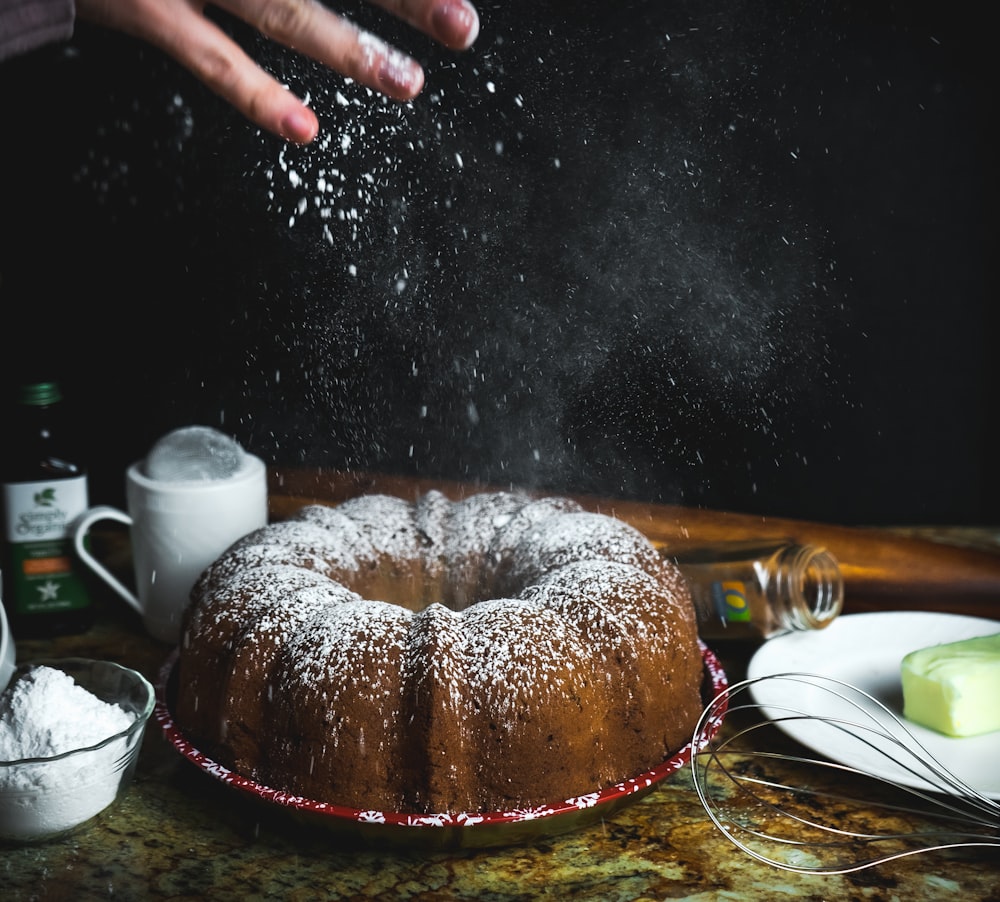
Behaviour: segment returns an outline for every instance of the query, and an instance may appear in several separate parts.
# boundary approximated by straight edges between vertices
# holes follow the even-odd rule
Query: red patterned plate
[[[364,810],[313,800],[262,785],[217,763],[195,748],[186,738],[174,721],[171,706],[176,693],[176,664],[179,651],[175,650],[162,667],[156,686],[156,703],[153,714],[168,742],[189,762],[229,787],[276,810],[282,810],[300,820],[368,845],[413,849],[433,849],[484,848],[533,841],[589,826],[644,798],[667,777],[683,768],[692,758],[691,742],[652,770],[598,791],[593,791],[556,803],[532,808],[501,812],[420,814]],[[701,643],[705,675],[702,692],[706,705],[729,685],[718,658]],[[712,740],[720,728],[727,708],[723,704],[700,738],[700,748]]]

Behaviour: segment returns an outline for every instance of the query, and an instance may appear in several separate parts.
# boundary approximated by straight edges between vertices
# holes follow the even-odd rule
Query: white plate
[[[748,680],[763,680],[750,686],[750,692],[764,714],[794,740],[831,760],[913,788],[926,789],[929,783],[917,773],[908,772],[889,758],[900,758],[891,741],[874,741],[859,742],[857,737],[823,721],[789,715],[790,710],[858,722],[858,714],[817,681],[816,686],[806,680],[764,679],[781,674],[812,674],[849,684],[873,696],[901,720],[906,730],[941,764],[968,785],[991,799],[1000,800],[1000,731],[969,738],[952,738],[903,719],[900,665],[905,654],[926,646],[1000,632],[1000,621],[942,613],[893,611],[843,615],[821,631],[788,633],[769,640],[755,653],[748,667]],[[902,735],[890,717],[868,702],[861,704],[892,736]]]

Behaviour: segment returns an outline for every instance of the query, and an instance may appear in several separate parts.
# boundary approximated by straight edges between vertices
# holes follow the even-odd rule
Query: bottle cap
[[[40,406],[51,404],[61,401],[62,395],[58,383],[54,382],[39,382],[20,386],[18,402],[25,405]]]

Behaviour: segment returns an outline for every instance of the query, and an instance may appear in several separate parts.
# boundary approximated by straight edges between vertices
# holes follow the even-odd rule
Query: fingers
[[[166,3],[174,10],[169,26],[147,36],[151,41],[158,44],[211,89],[257,125],[288,140],[298,143],[310,143],[318,132],[318,121],[315,114],[298,98],[257,65],[241,47],[199,11],[194,11],[185,3]]]
[[[162,49],[257,125],[291,141],[307,143],[314,139],[318,131],[317,117],[305,104],[266,73],[227,35],[204,15],[204,0],[76,0],[77,15],[82,19],[116,29],[144,40]]]
[[[261,33],[318,61],[347,77],[397,100],[406,101],[416,96],[424,85],[424,72],[417,62],[332,12],[316,0],[219,0],[219,5],[257,28]]]
[[[417,62],[332,12],[316,0],[220,0],[220,5],[254,26],[265,35],[314,59],[356,81],[397,100],[410,100],[421,91],[424,81],[423,70]]]
[[[475,7],[466,0],[370,0],[375,4],[424,32],[448,48],[456,50],[467,50],[479,35],[479,18]]]
[[[203,14],[206,0],[76,0],[78,16],[128,32],[160,47],[257,125],[291,141],[307,143],[314,139],[319,128],[315,113],[258,66],[233,40]],[[217,0],[217,5],[256,28],[266,36],[304,54],[367,87],[403,102],[414,98],[424,86],[424,73],[419,63],[332,12],[317,0]],[[451,49],[465,49],[473,43],[479,32],[479,16],[468,0],[371,0]]]

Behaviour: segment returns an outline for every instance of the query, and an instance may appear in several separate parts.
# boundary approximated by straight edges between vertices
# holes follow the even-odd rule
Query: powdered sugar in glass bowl
[[[75,658],[33,661],[19,666],[0,702],[0,762],[0,840],[30,842],[50,839],[74,830],[107,808],[126,791],[134,773],[145,728],[155,702],[153,687],[140,673],[112,662]],[[10,761],[10,748],[21,753]]]

